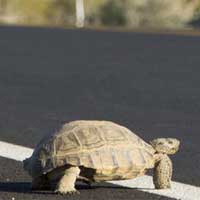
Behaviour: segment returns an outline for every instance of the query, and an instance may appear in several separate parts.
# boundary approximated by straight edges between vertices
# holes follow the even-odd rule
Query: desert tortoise
[[[88,183],[111,180],[116,180],[131,179],[144,174],[147,169],[154,168],[154,174],[153,179],[155,187],[158,189],[170,188],[170,183],[172,175],[172,163],[167,154],[173,154],[177,152],[180,143],[177,139],[171,138],[160,138],[150,141],[151,145],[143,141],[143,140],[128,129],[115,123],[108,121],[92,121],[81,120],[77,121],[74,121],[64,124],[60,130],[53,134],[43,138],[39,144],[36,147],[31,157],[24,160],[24,168],[32,177],[32,189],[43,189],[52,187],[52,183],[56,184],[56,192],[63,194],[76,192],[75,185],[76,179],[81,180]]]

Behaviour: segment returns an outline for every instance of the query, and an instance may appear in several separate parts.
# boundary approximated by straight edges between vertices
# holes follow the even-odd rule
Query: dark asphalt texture
[[[181,150],[172,158],[174,165],[174,173],[173,180],[188,184],[200,186],[200,152],[199,148],[200,130],[200,47],[200,37],[175,35],[135,33],[83,30],[69,30],[49,28],[37,28],[5,27],[1,26],[0,31],[0,140],[30,147],[34,147],[42,136],[56,130],[65,122],[77,119],[101,119],[114,121],[127,127],[147,141],[157,137],[175,137],[181,140]],[[13,196],[17,199],[66,199],[63,197],[47,193],[33,193],[29,191],[30,178],[23,171],[19,162],[1,158],[0,177],[0,199],[9,199]],[[131,189],[118,188],[114,186],[106,187],[100,185],[91,189],[82,187],[80,196],[70,197],[70,199],[169,199]]]

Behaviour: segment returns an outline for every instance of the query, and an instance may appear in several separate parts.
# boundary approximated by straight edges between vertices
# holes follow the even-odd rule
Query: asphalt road
[[[110,120],[126,126],[147,141],[157,137],[175,137],[181,140],[181,149],[176,155],[172,156],[174,167],[174,173],[173,180],[192,185],[200,186],[200,152],[199,148],[200,130],[200,81],[199,77],[200,71],[200,36],[189,36],[157,34],[116,32],[102,31],[98,32],[89,30],[73,30],[9,27],[0,27],[0,140],[30,147],[34,147],[42,136],[56,130],[59,126],[65,122],[77,119],[96,119]],[[55,195],[48,192],[31,192],[29,188],[30,184],[30,178],[22,169],[21,163],[4,158],[0,158],[0,199],[5,200],[13,198],[18,199],[66,199],[66,197]],[[130,189],[121,188],[113,185],[95,185],[90,189],[83,185],[79,185],[82,195],[69,197],[67,199],[142,199],[170,199]]]

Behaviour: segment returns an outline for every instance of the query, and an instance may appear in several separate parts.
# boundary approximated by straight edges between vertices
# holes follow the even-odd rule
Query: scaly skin
[[[169,157],[165,154],[159,154],[160,158],[160,160],[155,163],[154,173],[153,177],[153,181],[156,189],[164,189],[171,188],[171,184],[170,184],[172,176],[172,163]]]
[[[79,193],[75,188],[75,183],[78,176],[80,172],[80,171],[79,167],[73,167],[73,166],[65,170],[64,174],[59,181],[56,188],[55,192],[61,194],[70,194]]]

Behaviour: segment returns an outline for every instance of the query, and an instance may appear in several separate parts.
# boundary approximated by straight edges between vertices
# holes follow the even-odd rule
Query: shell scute
[[[96,134],[94,133],[99,133],[99,131],[97,127],[92,127],[88,126],[90,127],[82,127],[77,130],[76,130],[75,134],[83,148],[91,149],[92,148],[97,148],[101,146],[105,143],[102,138],[101,135],[102,134]]]
[[[67,152],[78,150],[76,149],[80,146],[78,141],[73,132],[69,132],[69,134],[67,135],[62,135],[59,137],[57,137],[54,143],[55,143],[55,148],[56,152],[58,155],[59,156],[61,154],[65,154]]]

